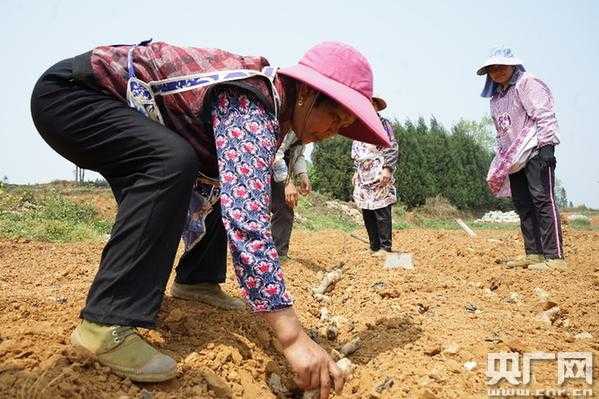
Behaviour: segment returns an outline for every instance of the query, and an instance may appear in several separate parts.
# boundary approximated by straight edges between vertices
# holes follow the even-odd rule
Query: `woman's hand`
[[[385,168],[382,169],[381,174],[379,181],[380,181],[380,185],[383,186],[387,185],[391,180],[392,176],[391,171],[390,169],[385,167]]]
[[[300,188],[299,189],[299,193],[304,196],[305,196],[311,192],[311,185],[307,174],[306,173],[302,173],[298,176]]]
[[[330,356],[304,332],[292,308],[288,308],[283,310],[262,314],[274,331],[283,348],[283,352],[294,374],[294,380],[300,389],[307,390],[320,389],[320,399],[328,398],[333,384],[336,392],[340,393],[345,382],[344,376]]]
[[[287,204],[290,208],[294,208],[297,204],[299,196],[299,194],[293,182],[291,180],[286,184],[285,189],[285,200]]]

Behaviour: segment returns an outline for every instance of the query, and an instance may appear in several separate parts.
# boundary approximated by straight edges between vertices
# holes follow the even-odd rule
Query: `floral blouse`
[[[373,210],[383,208],[397,201],[396,195],[395,182],[393,177],[398,159],[398,145],[394,135],[393,129],[389,121],[381,117],[381,121],[390,139],[391,147],[387,148],[382,147],[357,141],[353,141],[351,154],[356,171],[356,176],[353,195],[354,201],[359,208]],[[380,178],[383,168],[389,168],[391,172],[392,177],[390,182],[384,186],[379,183]]]
[[[224,227],[226,229],[235,272],[245,300],[254,312],[266,312],[281,309],[292,305],[292,299],[286,289],[278,255],[272,238],[270,209],[272,165],[278,145],[277,136],[279,125],[275,115],[271,112],[250,92],[238,88],[226,87],[216,92],[211,107],[211,124],[213,128],[220,180],[220,202]],[[196,224],[188,222],[183,237],[187,247],[197,240],[197,233],[194,238],[193,230],[202,214],[206,204],[201,201],[194,203],[193,198],[199,193],[197,183],[192,197],[191,208],[188,213]],[[203,198],[211,198],[212,194]]]

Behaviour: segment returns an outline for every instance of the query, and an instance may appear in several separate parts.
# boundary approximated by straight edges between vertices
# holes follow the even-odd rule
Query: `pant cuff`
[[[80,314],[80,318],[98,324],[111,325],[115,325],[131,327],[136,327],[147,328],[151,329],[156,327],[156,320],[140,319],[134,319],[126,317],[115,315],[100,315],[90,311],[86,310],[82,310]]]

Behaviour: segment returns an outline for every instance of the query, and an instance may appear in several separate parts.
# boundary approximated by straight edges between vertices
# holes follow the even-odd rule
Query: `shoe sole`
[[[132,370],[120,369],[116,366],[104,362],[92,352],[87,349],[82,343],[77,330],[74,330],[71,335],[71,343],[75,350],[86,356],[91,356],[101,364],[110,368],[111,372],[122,377],[128,378],[132,381],[139,382],[163,382],[175,378],[177,374],[177,370],[176,369],[171,372],[167,373],[154,374],[150,373],[142,374],[136,372]]]

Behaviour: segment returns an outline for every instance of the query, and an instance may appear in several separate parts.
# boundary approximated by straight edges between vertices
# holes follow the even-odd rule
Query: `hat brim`
[[[485,75],[487,72],[487,68],[492,65],[510,65],[514,66],[518,65],[522,65],[522,60],[514,57],[508,57],[510,58],[502,57],[493,57],[488,59],[479,67],[477,71],[477,75]]]
[[[370,99],[356,90],[325,76],[313,69],[301,64],[279,69],[277,73],[296,79],[305,83],[317,90],[322,92],[337,102],[358,118],[353,124],[345,128],[339,130],[339,134],[352,139],[368,143],[386,147],[390,147],[390,142],[388,136]]]
[[[372,97],[372,102],[375,108],[375,110],[380,111],[384,110],[387,106],[386,101],[379,97]]]

